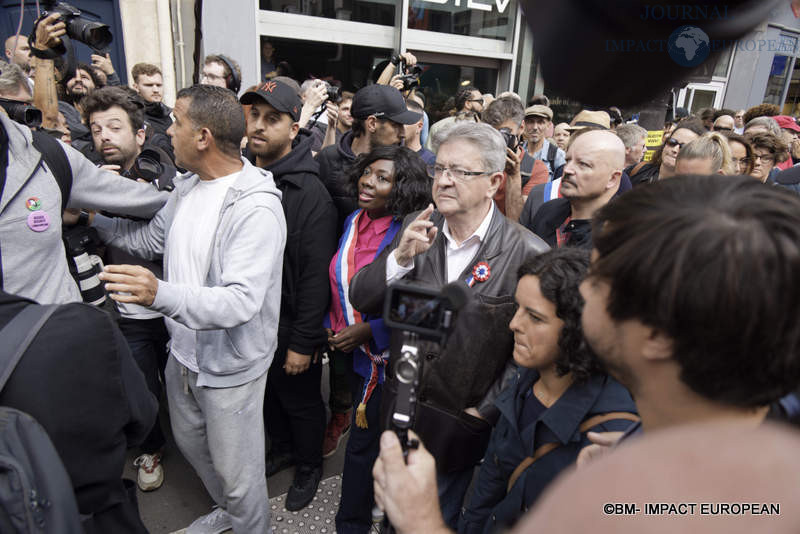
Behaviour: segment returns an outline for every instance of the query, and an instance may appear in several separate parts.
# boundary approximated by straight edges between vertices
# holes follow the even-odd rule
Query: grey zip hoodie
[[[0,200],[0,256],[2,263],[2,286],[6,292],[35,300],[41,304],[81,302],[80,292],[69,272],[61,236],[61,193],[55,178],[32,143],[31,131],[10,119],[0,111],[0,121],[9,138],[7,176]],[[146,218],[153,216],[166,202],[170,194],[157,191],[153,186],[133,181],[96,167],[78,151],[67,145],[61,144],[72,170],[73,180],[68,207],[107,210],[117,213]],[[28,209],[28,199],[36,199],[40,204],[39,214],[46,214],[50,224],[42,231],[34,231],[27,222],[33,211]]]
[[[171,283],[167,269],[170,247],[167,239],[179,204],[200,179],[196,174],[187,174],[175,180],[175,188],[168,202],[149,223],[97,216],[94,223],[102,240],[135,254],[152,260],[164,256],[165,281],[159,281],[157,293],[151,308],[196,331],[197,350],[196,356],[199,369],[198,386],[231,387],[240,385],[259,377],[269,369],[276,347],[281,293],[282,257],[286,239],[286,227],[280,194],[269,172],[255,167],[243,158],[244,167],[223,201],[212,246],[204,288]]]

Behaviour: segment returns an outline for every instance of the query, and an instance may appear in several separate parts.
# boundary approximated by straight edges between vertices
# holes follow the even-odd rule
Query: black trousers
[[[154,394],[157,399],[161,399],[161,393],[164,371],[167,359],[167,351],[166,346],[169,340],[169,335],[163,317],[151,319],[135,319],[119,318],[118,324],[128,344],[134,359],[144,375],[149,390]],[[152,454],[161,450],[166,442],[158,414],[155,423],[151,431],[141,445],[140,448],[143,453]]]
[[[280,342],[268,374],[264,407],[265,422],[273,453],[293,452],[298,465],[319,466],[322,462],[322,450],[326,421],[326,413],[321,394],[321,361],[312,362],[306,371],[297,375],[287,375],[283,367],[286,361],[287,347]]]

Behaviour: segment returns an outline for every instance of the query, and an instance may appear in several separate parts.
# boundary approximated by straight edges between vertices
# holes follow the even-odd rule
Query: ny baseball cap
[[[414,124],[422,118],[422,114],[408,109],[400,92],[394,87],[383,85],[374,84],[365,87],[356,92],[351,107],[351,114],[355,119],[363,120],[372,115],[382,119],[387,119],[402,124]]]
[[[240,103],[246,105],[252,104],[260,99],[264,101],[280,112],[288,113],[294,121],[299,120],[302,106],[302,101],[296,91],[287,84],[280,81],[270,80],[261,85],[254,91],[247,92],[241,96]]]

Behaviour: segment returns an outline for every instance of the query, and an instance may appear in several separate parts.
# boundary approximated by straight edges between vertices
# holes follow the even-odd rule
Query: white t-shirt
[[[194,287],[203,287],[208,273],[211,248],[213,244],[220,211],[228,190],[233,184],[240,173],[233,174],[212,180],[200,180],[186,195],[178,207],[168,236],[170,252],[165,260],[168,276],[168,282]],[[166,316],[166,323],[171,335],[171,351],[179,362],[194,372],[199,372],[196,357],[196,331]]]

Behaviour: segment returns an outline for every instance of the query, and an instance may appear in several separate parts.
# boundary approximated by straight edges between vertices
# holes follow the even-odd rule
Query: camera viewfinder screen
[[[390,317],[392,321],[406,325],[427,329],[434,331],[440,328],[442,320],[441,316],[442,312],[442,303],[439,298],[429,295],[409,292],[407,291],[397,291],[393,293],[391,306]]]

